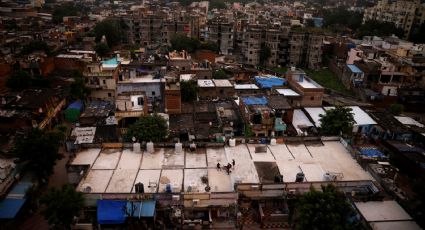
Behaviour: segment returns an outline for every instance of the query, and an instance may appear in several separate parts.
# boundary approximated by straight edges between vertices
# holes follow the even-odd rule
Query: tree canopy
[[[21,54],[25,55],[30,54],[35,51],[44,51],[49,57],[52,53],[52,50],[48,46],[46,42],[39,40],[32,40],[31,42],[23,46],[21,53]]]
[[[401,29],[396,27],[394,23],[388,22],[382,22],[375,20],[369,20],[364,23],[358,30],[358,35],[359,37],[368,36],[389,36],[393,34],[399,37],[403,37],[405,32]]]
[[[127,132],[125,135],[125,139],[130,142],[134,136],[138,141],[149,141],[158,142],[163,141],[166,137],[168,133],[168,128],[166,120],[162,117],[156,114],[152,115],[148,115],[140,117],[134,124],[129,127]]]
[[[106,19],[102,21],[98,23],[97,23],[94,29],[94,32],[96,36],[96,41],[98,42],[103,38],[101,37],[105,35],[107,41],[108,47],[112,47],[119,44],[121,41],[122,37],[121,24],[119,20],[111,19]]]
[[[70,97],[73,99],[76,99],[85,100],[88,95],[89,95],[90,91],[85,85],[85,82],[84,77],[81,72],[77,71],[74,71],[72,75],[74,81],[70,84],[69,88],[70,92],[69,90]]]
[[[259,59],[260,65],[264,65],[266,61],[270,58],[271,54],[271,48],[264,44],[262,44],[261,47],[259,54]]]
[[[414,29],[412,32],[410,36],[410,41],[414,42],[415,43],[425,43],[425,23],[422,23],[419,27]]]
[[[78,10],[74,5],[69,3],[70,4],[61,4],[53,10],[52,16],[52,20],[53,22],[58,24],[63,22],[63,17],[68,16],[77,16],[78,14]]]
[[[324,115],[320,114],[320,120],[321,124],[320,131],[322,135],[339,135],[341,131],[344,134],[350,134],[352,131],[354,120],[352,109],[348,107],[337,106],[333,109],[326,110]]]
[[[56,160],[63,158],[58,152],[61,142],[64,138],[64,134],[56,131],[47,131],[36,128],[30,130],[25,134],[16,139],[14,149],[14,153],[18,156],[20,160],[24,161],[28,161],[28,169],[32,170],[37,176],[40,181],[46,180],[53,172],[53,168],[55,164]]]
[[[219,70],[215,70],[213,73],[213,78],[216,79],[227,79],[227,77],[226,72],[222,69],[217,69]]]
[[[82,193],[77,191],[70,185],[65,185],[60,189],[51,188],[41,199],[41,204],[45,204],[45,208],[42,213],[47,220],[48,220],[49,224],[55,228],[71,229],[71,225],[73,221],[74,216],[78,216],[80,211],[84,206],[84,198]]]
[[[198,88],[197,86],[197,82],[191,80],[189,81],[184,81],[180,82],[180,86],[182,101],[187,102],[193,102],[197,97]]]
[[[390,113],[396,116],[400,115],[404,110],[404,106],[402,104],[394,103],[396,104],[391,104],[389,108],[388,109]]]
[[[325,230],[332,229],[336,230],[355,229],[357,222],[352,221],[356,214],[342,192],[337,191],[334,186],[330,185],[326,187],[322,187],[322,191],[318,191],[312,188],[310,191],[300,196],[296,204],[296,215],[295,213],[296,221],[296,229],[302,229]]]
[[[199,49],[201,45],[200,41],[195,38],[191,38],[186,36],[185,34],[179,33],[174,35],[173,35],[170,41],[171,45],[171,50],[175,50],[180,51],[185,50],[190,53],[192,53],[198,49]]]
[[[31,84],[31,77],[28,72],[20,70],[16,71],[11,75],[11,76],[7,78],[6,82],[6,86],[11,89],[14,90],[22,90],[28,88]]]
[[[94,48],[94,49],[99,56],[102,57],[106,56],[110,51],[110,49],[108,45],[104,43],[97,43]]]
[[[361,26],[363,17],[362,13],[354,11],[350,11],[346,9],[348,8],[342,7],[332,9],[324,10],[323,13],[324,24],[323,26],[332,30],[339,30],[344,29],[340,27],[345,27],[352,30],[356,30]]]

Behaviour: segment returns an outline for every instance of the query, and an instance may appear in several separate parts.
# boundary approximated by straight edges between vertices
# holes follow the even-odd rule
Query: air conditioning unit
[[[173,201],[179,201],[180,200],[180,196],[178,195],[173,195],[172,198]]]
[[[288,194],[295,195],[296,191],[295,189],[290,189],[289,191],[288,189]]]
[[[193,205],[198,205],[200,202],[200,200],[198,199],[193,199],[192,201]]]

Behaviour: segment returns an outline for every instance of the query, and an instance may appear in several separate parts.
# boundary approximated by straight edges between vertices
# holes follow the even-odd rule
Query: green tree
[[[324,27],[327,28],[334,30],[343,30],[346,28],[356,31],[361,25],[362,23],[363,14],[359,12],[347,10],[345,7],[337,7],[339,8],[335,8],[323,11]]]
[[[179,33],[174,35],[173,35],[170,41],[171,45],[171,50],[173,50],[180,51],[185,50],[190,53],[192,53],[201,47],[201,45],[200,41],[195,38],[191,38],[186,36],[185,34]]]
[[[322,191],[318,191],[312,188],[310,191],[300,196],[296,204],[295,212],[295,217],[296,229],[328,230],[330,229],[337,230],[356,229],[357,222],[352,222],[356,214],[342,192],[337,191],[334,186],[329,185],[326,187],[322,187]]]
[[[11,89],[14,90],[22,90],[28,88],[30,85],[31,87],[31,77],[28,72],[20,70],[16,71],[11,75],[11,76],[7,78],[6,82],[6,86]]]
[[[74,216],[79,216],[80,212],[84,206],[84,198],[82,193],[77,191],[70,185],[65,185],[60,189],[51,188],[41,199],[41,204],[45,204],[45,208],[42,213],[49,223],[54,229],[71,229],[71,225],[73,222]]]
[[[84,77],[80,71],[74,71],[72,75],[73,79],[73,81],[70,85],[69,87],[70,97],[75,100],[76,99],[85,100],[88,95],[90,94],[90,90],[85,86],[85,81]]]
[[[189,81],[184,81],[180,82],[180,86],[182,101],[187,102],[193,102],[197,97],[198,88],[197,86],[197,82],[191,80]]]
[[[218,45],[217,44],[217,43],[206,41],[208,42],[202,42],[200,45],[200,49],[203,49],[212,51],[216,53],[218,53],[220,50]]]
[[[159,142],[164,140],[168,133],[168,129],[166,121],[164,118],[156,114],[152,115],[148,115],[140,117],[134,124],[129,127],[127,132],[125,135],[125,139],[130,142],[134,136],[138,141],[148,141]]]
[[[216,79],[227,79],[227,77],[226,72],[222,69],[217,69],[219,70],[215,70],[213,74],[213,78]]]
[[[71,3],[67,4],[62,4],[57,7],[53,10],[52,17],[52,21],[57,24],[62,23],[63,21],[63,17],[68,16],[76,16],[78,15],[78,11],[76,7],[72,4]]]
[[[320,120],[321,124],[320,131],[322,135],[339,135],[341,131],[344,134],[351,134],[354,122],[353,114],[352,109],[348,107],[337,106],[333,109],[326,110],[325,114],[320,114]]]
[[[36,128],[30,130],[25,134],[21,135],[18,139],[17,137],[14,148],[14,153],[18,156],[21,161],[28,161],[28,169],[33,171],[41,182],[46,181],[53,172],[53,168],[57,160],[61,159],[62,157],[58,152],[60,145],[64,138],[64,134],[59,132],[50,132]]]
[[[270,47],[269,47],[264,44],[262,44],[261,47],[259,54],[259,59],[260,65],[264,65],[266,61],[270,58],[271,54],[271,50]]]
[[[105,55],[109,54],[110,50],[109,46],[107,44],[103,43],[97,43],[94,48],[94,49],[99,56],[102,57],[107,56]]]
[[[105,36],[109,47],[112,47],[119,44],[121,42],[122,36],[121,24],[119,20],[111,19],[106,19],[102,21],[98,23],[97,23],[94,29],[94,32],[96,36],[96,40],[98,43],[105,34]]]
[[[388,22],[382,22],[375,20],[369,20],[364,23],[358,30],[358,35],[359,37],[368,36],[389,36],[393,34],[399,37],[403,37],[405,32],[401,29],[396,27],[394,23]]]
[[[315,24],[313,19],[308,19],[306,20],[304,25],[307,27],[315,27]]]
[[[52,50],[48,46],[46,42],[39,40],[34,40],[29,43],[23,46],[22,51],[21,49],[21,54],[25,55],[30,54],[35,51],[44,51],[49,57],[52,53]]]
[[[401,112],[402,114],[404,110],[404,106],[402,104],[394,103],[396,104],[391,104],[389,108],[389,112],[394,115],[397,116],[401,114]]]
[[[415,43],[425,43],[425,23],[422,23],[420,26],[420,27],[414,29],[411,34],[410,37],[410,41],[414,42]]]

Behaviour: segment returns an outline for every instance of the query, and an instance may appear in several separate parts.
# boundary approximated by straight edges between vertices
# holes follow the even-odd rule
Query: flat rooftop
[[[293,90],[291,89],[276,89],[277,92],[282,95],[289,97],[300,96],[300,94],[299,94]]]
[[[144,151],[137,153],[130,149],[89,149],[79,152],[70,165],[90,165],[88,173],[79,183],[77,190],[89,193],[134,193],[134,185],[140,182],[145,185],[145,193],[164,193],[170,189],[174,192],[204,192],[207,185],[211,188],[211,192],[233,192],[235,183],[258,183],[267,181],[274,177],[276,173],[282,174],[285,182],[295,182],[296,174],[300,172],[304,172],[306,181],[326,181],[325,173],[337,175],[339,181],[373,180],[370,174],[362,169],[340,142],[336,141],[326,141],[322,144],[310,145],[300,144],[296,145],[282,144],[277,145],[241,144],[231,147],[198,148],[194,153],[188,150],[177,153],[171,148],[156,148],[152,154]],[[229,176],[224,169],[217,171],[217,162],[222,166],[229,164],[234,158],[236,164]],[[208,178],[208,184],[204,183],[203,177]],[[269,166],[274,170],[263,170]]]

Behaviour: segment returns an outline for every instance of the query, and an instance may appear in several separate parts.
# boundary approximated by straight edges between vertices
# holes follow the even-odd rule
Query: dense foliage
[[[112,47],[119,44],[121,42],[122,36],[121,23],[119,20],[111,19],[106,19],[102,21],[98,23],[97,23],[94,29],[96,40],[98,43],[102,38],[102,36],[105,36],[109,47]]]
[[[320,120],[321,124],[320,131],[322,135],[340,135],[340,131],[343,134],[350,134],[352,131],[354,120],[353,116],[352,109],[348,107],[336,106],[335,109],[330,109],[326,111],[324,115],[320,114]]]
[[[7,78],[6,82],[6,86],[11,89],[16,90],[22,90],[28,88],[31,84],[31,77],[28,72],[19,70],[17,71],[15,71],[11,76]]]
[[[47,131],[35,128],[29,131],[25,134],[16,139],[16,142],[14,148],[14,153],[18,156],[20,160],[28,162],[28,169],[34,172],[37,176],[40,181],[47,180],[49,176],[53,173],[53,168],[55,164],[56,160],[63,158],[58,152],[60,145],[64,138],[64,134],[60,132],[54,131]]]
[[[78,10],[73,4],[60,4],[59,6],[55,8],[52,14],[52,20],[53,22],[58,24],[63,22],[63,17],[68,16],[77,16],[79,11]]]
[[[313,189],[299,197],[296,207],[296,229],[328,230],[331,229],[337,230],[350,229],[356,229],[354,218],[355,214],[354,210],[352,208],[342,192],[337,191],[335,187],[330,185],[326,187],[322,187],[322,191],[318,191]]]
[[[52,51],[48,46],[46,42],[39,40],[34,40],[29,43],[23,46],[21,53],[21,54],[25,55],[30,54],[35,51],[44,51],[48,56],[51,55]]]
[[[164,140],[168,133],[168,128],[166,120],[162,117],[156,114],[152,115],[148,115],[140,117],[134,124],[129,127],[125,137],[126,141],[131,141],[134,136],[138,141],[142,142],[143,141],[147,141],[160,142]]]
[[[84,198],[82,193],[77,191],[70,185],[65,185],[60,189],[51,188],[41,199],[41,204],[45,204],[45,208],[42,213],[49,223],[54,229],[71,229],[71,225],[73,222],[74,216],[78,216],[80,211],[84,206]]]
[[[219,70],[215,70],[213,74],[213,78],[216,79],[227,79],[227,77],[226,72],[222,69],[217,69]]]
[[[380,36],[378,37],[386,36],[395,35],[399,37],[403,37],[404,33],[402,29],[397,28],[394,23],[388,22],[382,22],[374,20],[370,20],[368,21],[367,21],[359,28],[357,33],[358,37],[369,36]]]
[[[70,92],[69,93],[71,98],[75,100],[76,99],[85,100],[89,94],[90,92],[90,90],[85,86],[85,82],[84,77],[79,71],[74,71],[72,75],[74,81],[70,84],[70,89],[69,87]]]
[[[261,47],[259,54],[259,59],[260,65],[264,65],[270,57],[271,55],[271,51],[270,47],[266,46],[268,45],[262,44]]]
[[[389,108],[388,109],[390,113],[396,116],[400,115],[404,110],[404,106],[402,104],[394,103],[396,104],[391,104]]]
[[[189,37],[186,35],[182,33],[178,33],[178,34],[173,35],[170,41],[171,45],[170,50],[174,50],[179,51],[185,50],[190,53],[192,53],[199,49],[211,50],[212,51],[217,53],[219,52],[219,48],[217,44],[212,42],[200,42],[198,39]]]
[[[103,43],[97,43],[94,48],[95,52],[96,50],[97,55],[101,56],[99,57],[105,57],[108,53],[109,55],[110,50],[109,46],[107,44]]]
[[[362,13],[353,11],[349,11],[346,7],[339,7],[334,9],[324,10],[323,13],[324,24],[323,26],[337,32],[344,30],[344,26],[345,27],[351,30],[356,30],[361,26],[363,17]]]
[[[181,93],[182,101],[187,102],[193,102],[197,97],[198,88],[197,86],[197,82],[191,80],[189,81],[182,81],[180,84]]]

